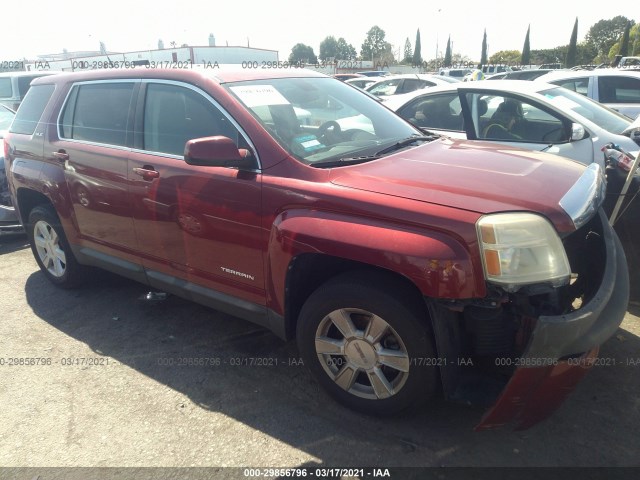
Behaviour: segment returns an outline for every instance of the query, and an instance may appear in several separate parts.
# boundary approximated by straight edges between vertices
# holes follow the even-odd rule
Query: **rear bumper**
[[[557,409],[593,365],[600,345],[612,336],[624,318],[629,301],[629,278],[625,255],[620,241],[609,225],[602,208],[599,213],[606,250],[606,263],[599,289],[590,301],[574,312],[566,315],[539,317],[524,354],[519,360],[518,367],[499,397],[482,419],[476,430],[483,430],[507,424],[515,424],[518,429],[527,428],[546,418]]]

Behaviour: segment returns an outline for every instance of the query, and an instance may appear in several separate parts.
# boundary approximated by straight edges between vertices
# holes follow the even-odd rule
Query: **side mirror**
[[[588,135],[585,129],[581,124],[577,123],[572,123],[571,128],[571,141],[578,141],[583,139],[587,137]]]
[[[245,149],[239,149],[235,143],[230,138],[222,136],[213,136],[194,139],[188,141],[185,146],[184,159],[187,164],[197,166],[212,166],[242,168],[255,168],[255,163],[250,151]]]

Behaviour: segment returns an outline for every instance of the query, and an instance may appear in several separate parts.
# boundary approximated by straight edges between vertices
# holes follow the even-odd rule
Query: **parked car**
[[[507,80],[533,80],[547,73],[552,72],[557,70],[547,69],[528,69],[524,70],[521,70],[501,73],[485,77],[487,79],[496,80],[500,79]]]
[[[630,136],[631,119],[596,102],[563,88],[541,82],[506,80],[498,82],[487,80],[481,82],[461,83],[445,87],[435,87],[420,91],[388,98],[383,103],[418,127],[459,139],[489,141],[557,154],[587,164],[596,162],[605,167],[601,148],[608,143],[616,143],[634,155],[638,155],[639,146]],[[489,129],[503,104],[517,105],[517,120],[509,132],[499,129]]]
[[[510,72],[519,69],[506,65],[499,64],[497,65],[489,64],[491,65],[484,65],[480,68],[486,76],[506,72]]]
[[[386,76],[391,75],[389,71],[381,70],[375,70],[373,71],[360,71],[356,73],[358,73],[365,76],[372,77],[382,77]]]
[[[624,253],[602,210],[604,179],[600,166],[558,160],[557,156],[427,135],[357,89],[316,72],[300,70],[188,70],[132,69],[64,74],[35,80],[5,139],[11,196],[27,230],[33,254],[44,276],[57,286],[70,288],[84,282],[87,266],[97,266],[262,325],[284,339],[296,338],[302,359],[328,393],[350,408],[379,416],[417,405],[441,391],[447,399],[494,404],[477,428],[489,428],[512,422],[524,429],[551,414],[595,361],[599,346],[617,330],[627,307],[629,285]]]
[[[339,74],[334,74],[333,77],[339,80],[344,81],[351,79],[356,79],[365,77],[364,75],[357,73],[343,73]]]
[[[377,80],[373,77],[363,77],[359,78],[355,78],[346,80],[345,83],[352,85],[364,90],[368,86],[376,82]]]
[[[18,71],[14,72],[4,72],[0,73],[0,104],[7,106],[15,111],[18,107],[28,90],[31,82],[33,79],[48,75],[51,75],[57,72],[41,71],[30,72],[24,71]]]
[[[628,69],[593,69],[595,70],[572,71],[554,71],[537,78],[537,80],[561,86],[588,97],[616,110],[634,119],[640,115],[640,71]]]
[[[10,233],[16,233],[24,231],[12,204],[8,188],[7,176],[5,170],[4,151],[0,149],[0,236]],[[15,115],[15,112],[4,105],[0,105],[0,140],[1,142]]]
[[[453,77],[462,80],[464,77],[472,72],[472,68],[441,68],[438,73],[443,76]]]
[[[385,98],[391,96],[410,92],[428,87],[432,87],[438,85],[447,85],[451,82],[444,80],[444,76],[428,74],[403,74],[399,75],[394,75],[386,77],[366,87],[365,90],[370,93],[381,98]]]

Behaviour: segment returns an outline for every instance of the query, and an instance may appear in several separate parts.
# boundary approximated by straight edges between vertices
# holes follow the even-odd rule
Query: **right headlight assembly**
[[[485,276],[488,282],[499,285],[509,292],[513,292],[525,285],[544,283],[559,286],[569,283],[571,271],[562,241],[549,221],[543,217],[532,213],[500,213],[483,216],[476,224]]]

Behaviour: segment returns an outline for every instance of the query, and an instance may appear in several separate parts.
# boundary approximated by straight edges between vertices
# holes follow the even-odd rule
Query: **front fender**
[[[482,297],[486,294],[484,282],[477,281],[470,253],[460,242],[443,232],[413,229],[409,227],[333,212],[300,209],[286,211],[278,216],[273,223],[270,233],[267,262],[268,278],[272,285],[267,285],[270,306],[276,311],[284,312],[285,281],[290,263],[297,255],[305,253],[322,254],[390,270],[404,276],[414,283],[424,295],[433,298],[459,298]]]

